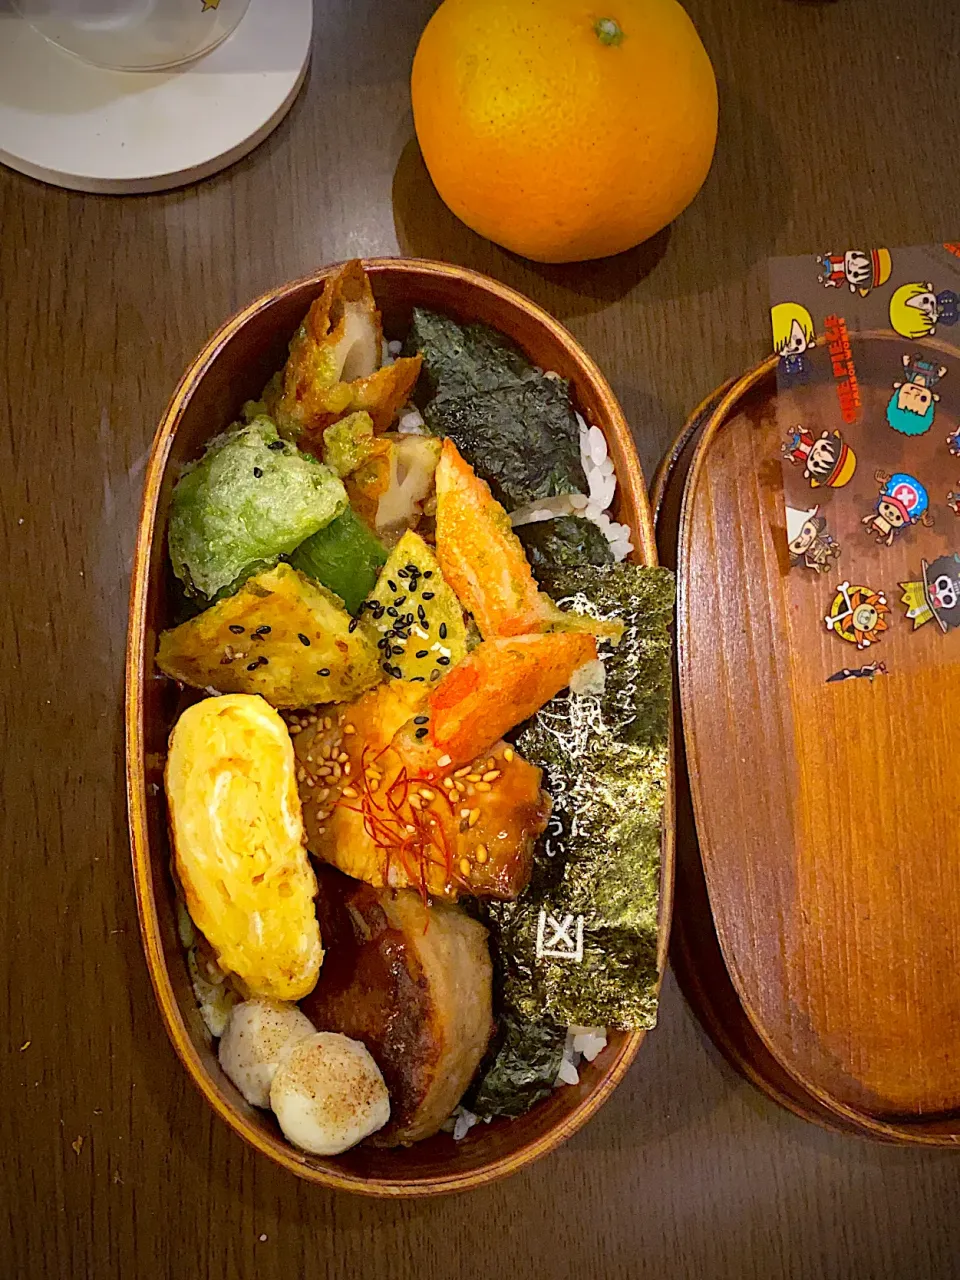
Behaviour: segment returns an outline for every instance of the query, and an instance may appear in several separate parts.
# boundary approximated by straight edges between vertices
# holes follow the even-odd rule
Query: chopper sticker
[[[790,301],[774,305],[771,310],[774,350],[780,357],[780,372],[795,381],[805,381],[810,373],[803,355],[817,343],[812,316],[805,306]]]
[[[856,455],[837,429],[832,432],[823,431],[820,437],[816,438],[799,424],[791,434],[787,442],[781,446],[781,450],[794,465],[803,465],[805,477],[814,489],[823,485],[832,488],[841,488],[853,478],[857,463]]]
[[[933,518],[929,510],[929,499],[926,489],[918,479],[906,473],[888,473],[878,470],[874,476],[881,486],[874,511],[861,519],[870,532],[876,534],[876,543],[890,546],[901,531],[919,522],[928,527],[932,526]]]
[[[854,249],[839,255],[829,253],[817,256],[817,263],[822,268],[817,280],[826,288],[848,286],[851,293],[857,293],[864,298],[875,288],[885,283],[890,277],[892,266],[891,255],[887,249],[877,249],[869,251]]]
[[[949,508],[960,518],[960,488],[956,491],[949,491],[946,496],[946,501]],[[960,481],[957,485],[960,486]]]
[[[934,363],[919,356],[904,354],[902,358],[904,379],[893,383],[894,393],[887,404],[886,417],[889,426],[900,433],[909,436],[923,435],[932,426],[939,396],[934,389],[948,371],[946,366]]]
[[[841,548],[826,528],[826,518],[820,514],[820,505],[807,509],[786,508],[786,527],[790,567],[802,566],[820,573],[827,571],[834,560],[840,556]]]
[[[902,603],[907,606],[906,616],[913,624],[914,631],[934,620],[944,634],[951,629],[960,627],[960,555],[956,554],[939,556],[930,563],[921,561],[922,578],[918,581],[902,582],[898,585],[903,589]]]
[[[933,283],[912,282],[902,285],[894,291],[889,304],[890,323],[894,330],[902,336],[914,340],[935,334],[937,325],[952,326],[960,322],[960,295],[948,288],[935,295]]]
[[[882,632],[889,628],[886,616],[890,611],[885,596],[869,587],[860,585],[853,586],[847,581],[839,585],[830,609],[824,620],[827,628],[845,641],[856,644],[859,650],[879,641]]]
[[[874,662],[854,669],[845,668],[827,677],[826,683],[840,682],[852,679],[865,678],[872,683],[875,676],[888,674],[886,665],[881,662]]]
[[[960,456],[960,426],[956,431],[946,437],[948,447],[952,455],[956,456]]]

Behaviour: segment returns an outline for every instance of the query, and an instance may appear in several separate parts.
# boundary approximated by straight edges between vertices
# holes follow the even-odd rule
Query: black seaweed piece
[[[419,352],[423,355],[423,364],[414,395],[415,402],[422,408],[436,396],[457,396],[486,392],[536,376],[536,371],[522,353],[497,331],[482,324],[461,326],[449,317],[415,307],[410,330],[403,348],[403,355],[412,356]]]
[[[526,552],[528,560],[538,581],[552,571],[564,568],[588,565],[600,566],[613,563],[613,555],[607,538],[594,523],[580,516],[568,515],[523,525],[515,530]]]
[[[669,630],[675,586],[670,571],[625,564],[567,569],[544,576],[544,587],[563,607],[625,621],[625,633],[617,649],[603,648],[605,682],[602,693],[557,696],[520,729],[515,741],[523,757],[544,770],[544,785],[554,803],[549,825],[538,843],[531,883],[516,901],[484,903],[484,916],[497,952],[504,1010],[534,1023],[548,1017],[563,1025],[645,1028],[655,1024],[659,976],[657,966],[661,820],[667,777],[671,644]]]
[[[549,1020],[536,1023],[519,1018],[511,1014],[505,1014],[499,1019],[498,1032],[492,1051],[482,1065],[472,1087],[464,1098],[463,1105],[480,1117],[501,1116],[514,1118],[523,1114],[543,1098],[552,1093],[562,1058],[567,1029]]]
[[[423,414],[431,432],[451,438],[465,459],[489,486],[495,498],[509,511],[542,499],[569,493],[587,492],[587,480],[580,460],[579,425],[570,401],[568,382],[560,378],[539,374],[525,381],[481,394],[437,397],[427,404]]]

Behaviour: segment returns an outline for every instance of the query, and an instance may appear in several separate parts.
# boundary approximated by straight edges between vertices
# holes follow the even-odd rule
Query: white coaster
[[[50,43],[22,18],[0,11],[0,161],[27,175],[68,189],[111,194],[155,192],[202,179],[248,154],[279,124],[293,103],[304,80],[311,50],[313,0],[252,0],[246,14],[230,37],[208,54],[181,69],[164,72],[120,72],[93,67]]]

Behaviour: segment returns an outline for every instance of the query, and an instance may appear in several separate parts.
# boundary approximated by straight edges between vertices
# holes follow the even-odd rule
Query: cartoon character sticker
[[[881,486],[874,511],[861,519],[870,532],[876,534],[876,543],[890,546],[901,531],[919,522],[928,527],[932,526],[933,518],[929,510],[929,499],[926,489],[918,479],[906,473],[887,473],[878,469],[874,476]]]
[[[841,555],[841,549],[833,537],[826,529],[826,518],[819,514],[819,505],[806,509],[797,509],[787,506],[786,511],[787,541],[791,568],[800,565],[820,573],[825,572],[831,567],[832,561]]]
[[[960,482],[958,482],[958,490],[952,490],[947,493],[946,500],[948,507],[960,518]]]
[[[955,456],[960,456],[960,426],[956,431],[946,437],[947,444],[951,454]]]
[[[839,255],[828,253],[817,257],[817,263],[823,268],[817,279],[825,288],[848,286],[851,293],[858,293],[864,298],[875,288],[885,283],[890,277],[892,266],[891,255],[887,249],[877,249],[869,251],[854,249]]]
[[[938,556],[932,563],[922,561],[922,580],[899,583],[903,590],[902,603],[907,606],[906,617],[913,622],[914,631],[935,619],[943,634],[951,629],[960,627],[960,554]]]
[[[817,438],[799,424],[781,449],[794,465],[803,465],[805,477],[813,488],[824,486],[838,488],[845,486],[853,477],[857,463],[856,455],[837,430],[824,432]]]
[[[915,282],[902,285],[894,291],[889,306],[890,323],[894,330],[902,336],[914,340],[935,334],[937,325],[952,326],[960,322],[960,295],[949,289],[936,294],[932,283]]]
[[[773,306],[771,310],[774,350],[780,357],[782,373],[798,381],[803,381],[808,377],[809,369],[804,357],[805,353],[817,343],[813,321],[809,311],[799,303],[783,302]]]
[[[845,668],[827,677],[826,683],[840,682],[852,679],[865,678],[872,683],[875,676],[888,674],[886,665],[881,662],[874,662],[854,669]]]
[[[837,593],[825,618],[825,627],[845,641],[856,644],[858,649],[863,649],[878,641],[888,626],[886,616],[890,611],[884,595],[866,586],[859,585],[853,586],[847,581],[838,585]]]
[[[899,433],[909,436],[919,436],[928,431],[933,423],[936,405],[940,398],[934,389],[948,372],[946,365],[936,364],[917,355],[903,354],[902,359],[904,379],[893,383],[894,392],[887,405],[886,416],[888,424]]]

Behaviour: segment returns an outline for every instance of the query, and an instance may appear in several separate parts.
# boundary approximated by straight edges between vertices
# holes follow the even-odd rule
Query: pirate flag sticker
[[[874,511],[861,519],[870,533],[876,534],[876,542],[889,547],[900,532],[920,521],[927,528],[933,525],[933,518],[929,510],[929,499],[926,489],[918,479],[906,473],[896,473],[892,475],[878,469],[874,476],[881,486]]]
[[[820,437],[816,438],[802,426],[798,425],[791,434],[787,442],[781,446],[781,450],[794,465],[801,465],[805,468],[803,474],[813,488],[824,486],[838,488],[845,486],[852,478],[856,469],[857,461],[855,453],[845,441],[839,431],[823,431]]]
[[[856,645],[859,650],[879,641],[882,632],[888,629],[886,617],[890,609],[883,594],[863,585],[852,586],[848,581],[839,585],[829,612],[825,618],[825,626],[845,641]]]
[[[934,620],[944,634],[951,629],[960,627],[960,554],[939,556],[931,562],[922,561],[922,580],[899,583],[903,591],[902,603],[907,606],[906,616],[916,630]]]
[[[807,509],[786,508],[786,529],[790,562],[791,567],[801,566],[812,569],[819,573],[825,572],[831,567],[832,561],[841,555],[841,548],[826,528],[826,518],[820,514],[820,505]]]

